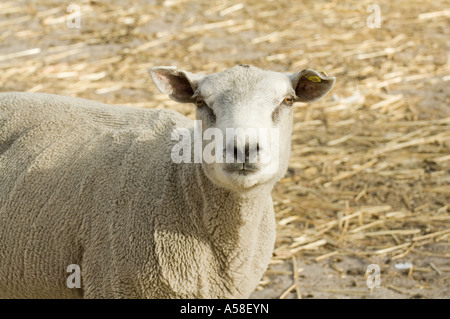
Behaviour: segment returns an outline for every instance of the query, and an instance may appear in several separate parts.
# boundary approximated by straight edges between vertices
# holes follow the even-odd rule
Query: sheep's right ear
[[[149,72],[154,82],[160,91],[169,95],[170,98],[181,103],[187,103],[194,102],[193,96],[199,82],[204,76],[195,74],[185,71],[177,70],[176,67],[170,66],[157,66],[149,69]]]

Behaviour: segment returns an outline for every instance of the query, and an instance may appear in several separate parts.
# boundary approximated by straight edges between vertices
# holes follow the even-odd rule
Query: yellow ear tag
[[[316,82],[314,83],[320,82],[322,81],[320,77],[318,76],[312,75],[314,76],[308,76],[307,79],[312,82]]]

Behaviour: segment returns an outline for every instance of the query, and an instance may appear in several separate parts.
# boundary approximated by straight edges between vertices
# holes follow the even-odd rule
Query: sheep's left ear
[[[193,95],[197,88],[200,81],[204,76],[191,73],[186,71],[178,70],[172,66],[157,66],[148,70],[153,80],[160,91],[169,95],[170,98],[181,103],[189,103],[194,102]]]
[[[310,102],[315,101],[321,98],[327,94],[331,90],[334,85],[335,81],[335,77],[328,77],[324,72],[320,72],[310,69],[306,69],[302,71],[289,76],[296,94],[296,101],[303,102]]]

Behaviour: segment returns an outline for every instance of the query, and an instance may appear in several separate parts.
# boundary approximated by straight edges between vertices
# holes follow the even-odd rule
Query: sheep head
[[[193,103],[196,107],[196,116],[202,139],[201,146],[208,156],[202,158],[204,172],[212,182],[226,188],[240,191],[253,188],[261,184],[274,183],[284,175],[288,166],[293,117],[293,102],[310,102],[318,100],[329,92],[335,83],[335,77],[328,77],[325,73],[307,69],[297,73],[287,74],[263,70],[249,65],[239,65],[215,74],[201,75],[179,70],[174,67],[156,67],[148,69],[157,87],[175,101],[182,103]]]

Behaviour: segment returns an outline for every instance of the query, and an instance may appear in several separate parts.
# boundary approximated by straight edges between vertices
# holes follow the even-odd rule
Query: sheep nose
[[[249,143],[246,143],[244,148],[240,147],[239,148],[237,144],[234,144],[233,151],[233,157],[235,162],[242,163],[256,163],[258,160],[258,155],[260,151],[260,147],[258,142],[254,145],[250,145]]]

